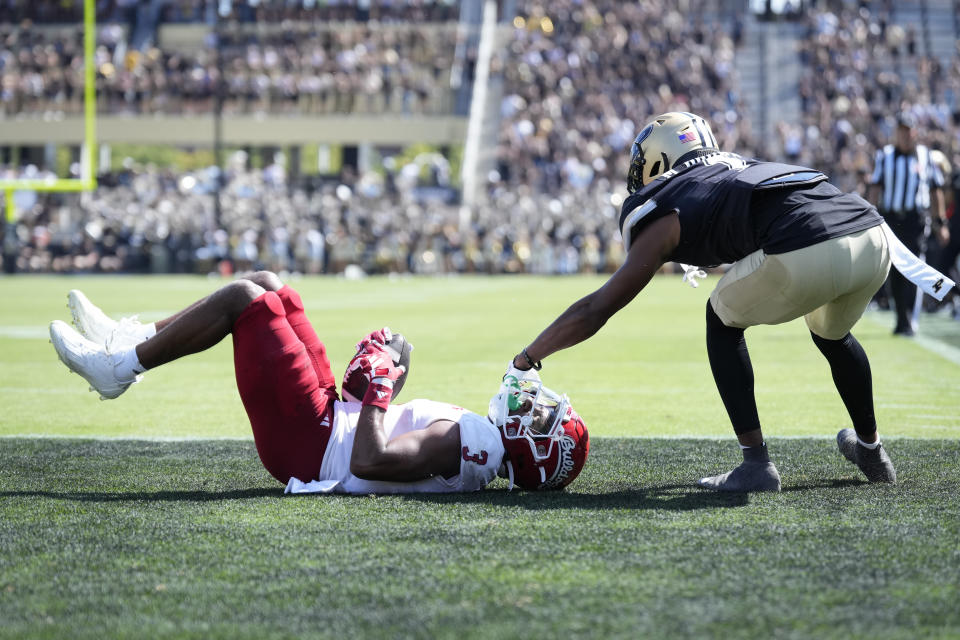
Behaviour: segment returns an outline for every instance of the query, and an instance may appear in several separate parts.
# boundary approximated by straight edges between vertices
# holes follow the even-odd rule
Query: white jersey
[[[487,418],[450,404],[426,400],[413,400],[401,405],[390,405],[384,417],[384,429],[388,440],[411,431],[423,429],[438,420],[450,420],[459,424],[461,446],[460,473],[452,478],[437,476],[414,482],[393,482],[364,480],[350,473],[350,460],[361,407],[360,403],[336,402],[334,406],[334,423],[318,478],[325,491],[356,494],[379,493],[429,493],[466,492],[480,490],[495,478],[505,453],[499,431]]]

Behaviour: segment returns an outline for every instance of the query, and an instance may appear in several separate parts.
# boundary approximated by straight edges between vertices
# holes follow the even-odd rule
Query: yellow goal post
[[[5,191],[6,222],[13,224],[16,220],[16,209],[14,194],[19,191],[67,192],[93,191],[97,185],[94,159],[96,149],[96,122],[95,63],[96,27],[95,0],[84,0],[83,7],[84,43],[84,141],[81,162],[80,178],[68,179],[0,179],[0,188]]]

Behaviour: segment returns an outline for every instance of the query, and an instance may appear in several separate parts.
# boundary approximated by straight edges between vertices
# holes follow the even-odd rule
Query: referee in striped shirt
[[[930,158],[930,151],[926,146],[917,144],[916,122],[912,114],[903,113],[898,116],[894,144],[889,144],[877,151],[874,171],[869,182],[867,199],[876,206],[895,235],[913,252],[923,258],[926,240],[930,233],[931,221],[942,230],[945,217],[943,191],[945,180],[939,168]],[[913,336],[916,326],[917,288],[896,270],[891,270],[888,280],[896,314],[895,335]]]

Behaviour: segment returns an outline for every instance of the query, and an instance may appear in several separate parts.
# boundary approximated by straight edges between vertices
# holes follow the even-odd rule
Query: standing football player
[[[325,348],[307,319],[301,297],[271,272],[261,272],[231,283],[167,319],[146,325],[127,319],[115,323],[78,291],[71,291],[67,298],[80,334],[62,321],[51,322],[50,337],[60,359],[69,369],[83,376],[104,400],[119,397],[148,370],[209,348],[232,333],[237,386],[253,430],[257,451],[266,470],[293,492],[393,493],[474,491],[483,488],[499,473],[523,489],[559,489],[572,482],[584,465],[589,447],[587,429],[566,398],[544,387],[536,375],[522,375],[506,380],[490,403],[488,418],[456,406],[428,400],[414,400],[402,405],[389,404],[407,374],[402,355],[396,359],[389,349],[394,342],[388,327],[370,334],[360,342],[343,379],[344,396],[361,400],[341,403]]]
[[[611,316],[631,301],[666,261],[680,262],[695,287],[695,277],[706,275],[695,266],[712,266],[733,263],[711,294],[706,310],[707,349],[714,379],[743,452],[743,463],[728,473],[700,479],[701,487],[722,491],[780,491],[780,475],[769,457],[757,413],[753,371],[745,340],[745,328],[761,324],[778,324],[804,316],[815,345],[828,360],[836,387],[854,424],[837,435],[840,452],[863,472],[870,482],[896,482],[894,467],[878,436],[873,404],[871,373],[867,355],[850,331],[886,277],[891,263],[932,296],[942,298],[954,283],[918,260],[898,242],[874,207],[857,195],[842,193],[820,172],[803,167],[756,161],[719,150],[709,124],[692,113],[671,112],[656,117],[640,131],[633,144],[627,187],[631,195],[624,201],[619,225],[627,255],[624,263],[601,288],[574,303],[513,359],[512,366],[521,370],[540,367],[540,360],[555,352],[582,342],[598,331]]]

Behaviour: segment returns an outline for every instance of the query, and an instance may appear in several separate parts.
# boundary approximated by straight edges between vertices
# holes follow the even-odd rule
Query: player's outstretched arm
[[[648,283],[678,245],[680,236],[679,215],[669,214],[651,223],[642,231],[631,246],[624,263],[600,289],[582,298],[569,307],[526,348],[525,353],[518,354],[513,361],[515,367],[525,370],[531,367],[532,363],[540,360],[555,352],[575,345],[594,335],[607,321],[610,317],[631,301]]]

